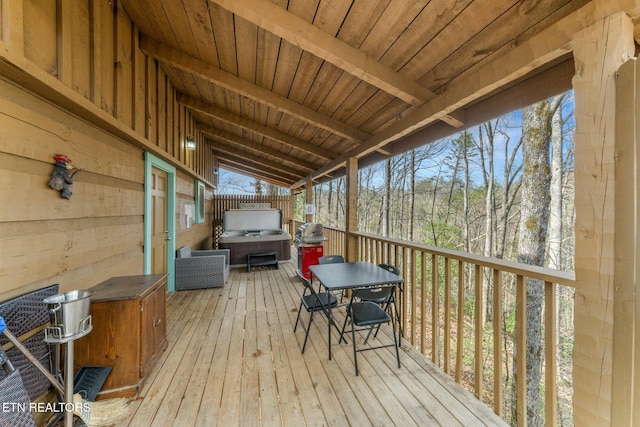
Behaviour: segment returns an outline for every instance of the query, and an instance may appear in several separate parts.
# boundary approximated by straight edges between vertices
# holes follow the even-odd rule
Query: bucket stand
[[[92,330],[91,315],[88,315],[91,292],[83,291],[71,291],[66,293],[52,296],[44,299],[43,302],[49,304],[49,311],[51,318],[51,326],[45,329],[45,342],[58,345],[66,342],[65,363],[64,395],[65,405],[65,427],[73,427],[73,410],[74,368],[74,341],[88,334]]]
[[[64,427],[72,427],[73,423],[73,410],[68,410],[74,406],[73,400],[74,390],[74,341],[88,334],[92,330],[91,317],[90,315],[81,322],[80,332],[70,336],[65,336],[59,325],[53,325],[45,330],[45,342],[58,345],[62,344],[66,344],[64,377],[64,398],[65,404]]]

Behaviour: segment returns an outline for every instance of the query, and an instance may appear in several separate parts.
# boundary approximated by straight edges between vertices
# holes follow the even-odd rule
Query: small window
[[[203,223],[205,220],[205,184],[196,179],[195,184],[195,209],[196,207],[195,223]]]

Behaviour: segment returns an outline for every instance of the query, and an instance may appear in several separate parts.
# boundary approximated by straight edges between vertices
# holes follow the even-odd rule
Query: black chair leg
[[[313,311],[311,311],[310,314],[309,322],[305,331],[305,337],[302,349],[302,354],[304,354],[309,334],[313,316]]]
[[[392,315],[392,332],[394,339],[395,349],[397,361],[397,364],[398,368],[401,368],[400,358],[399,349],[399,339],[396,334],[394,318]]]
[[[348,310],[347,309],[347,314],[343,323],[342,330],[341,328],[340,334],[339,345],[343,340],[346,344],[346,340],[343,336],[346,328],[347,322],[348,322],[350,318],[350,314]]]
[[[351,332],[352,338],[353,352],[354,358],[355,372],[356,376],[359,376],[359,372],[357,356],[356,342],[355,333],[355,326],[353,320],[351,323]]]
[[[301,303],[299,307],[297,316],[296,323],[295,323],[293,332],[295,333],[297,329],[298,324],[300,320],[301,311],[303,306],[302,303]]]

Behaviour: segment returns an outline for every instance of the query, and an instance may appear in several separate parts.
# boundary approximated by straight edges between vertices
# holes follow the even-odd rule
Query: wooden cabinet
[[[114,277],[99,284],[90,289],[92,291],[90,312],[92,317],[93,331],[75,342],[74,360],[76,369],[85,366],[110,366],[112,370],[104,384],[97,398],[130,397],[138,394],[146,376],[160,353],[167,348],[166,331],[166,274]]]

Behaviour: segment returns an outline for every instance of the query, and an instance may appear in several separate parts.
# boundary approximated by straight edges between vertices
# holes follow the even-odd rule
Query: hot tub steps
[[[275,266],[276,270],[278,267],[278,263],[277,254],[274,250],[273,252],[267,252],[253,253],[247,254],[247,271],[250,272],[252,267],[257,266]]]

